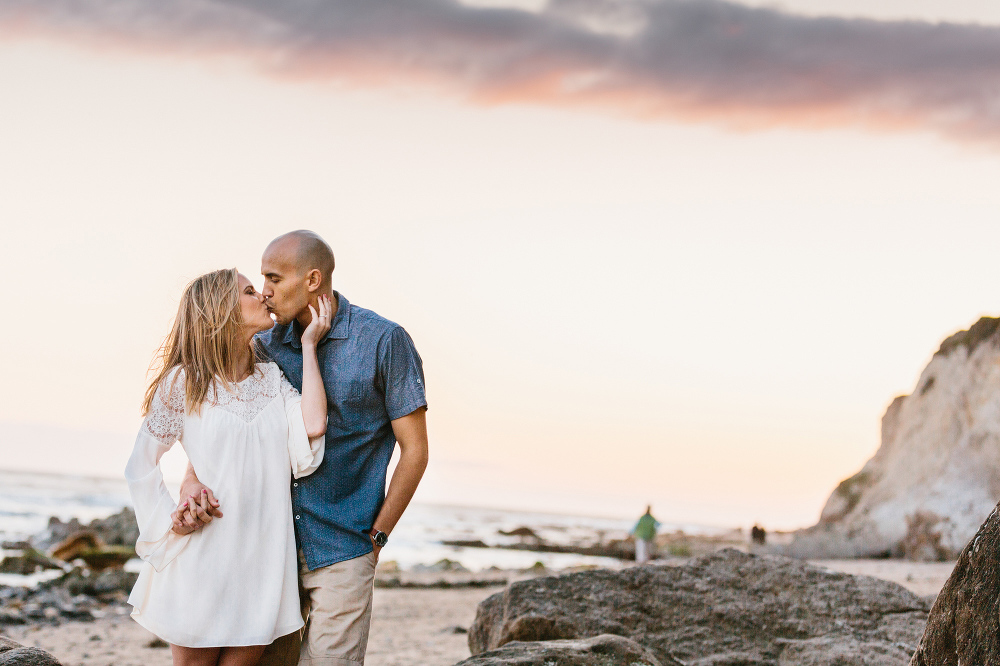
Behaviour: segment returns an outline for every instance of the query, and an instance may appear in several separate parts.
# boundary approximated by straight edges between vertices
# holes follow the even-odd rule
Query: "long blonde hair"
[[[219,380],[228,391],[232,377],[240,373],[241,368],[236,367],[239,347],[244,344],[242,312],[240,302],[237,270],[233,268],[211,272],[194,279],[184,290],[170,334],[165,338],[151,364],[150,371],[156,375],[147,388],[142,408],[143,416],[149,413],[158,387],[172,370],[179,367],[185,371],[185,404],[187,413],[198,413],[214,381]],[[257,358],[252,346],[246,373],[253,372]],[[175,387],[165,387],[169,394]],[[162,401],[170,403],[165,395]]]

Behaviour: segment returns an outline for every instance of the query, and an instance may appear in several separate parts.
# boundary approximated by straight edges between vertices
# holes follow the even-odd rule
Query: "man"
[[[635,559],[638,564],[644,564],[649,560],[652,554],[652,548],[656,533],[656,531],[660,524],[651,514],[651,506],[647,506],[645,514],[640,517],[632,531],[635,539]]]
[[[301,637],[295,633],[275,641],[267,650],[260,665],[353,666],[363,665],[369,630],[374,575],[379,553],[411,499],[426,467],[428,454],[422,362],[406,330],[372,312],[350,304],[345,297],[332,289],[333,253],[324,240],[311,231],[293,231],[270,242],[262,257],[262,270],[265,280],[262,295],[277,324],[257,337],[260,344],[296,389],[302,385],[301,333],[311,320],[310,305],[317,309],[320,295],[330,296],[335,314],[329,333],[316,349],[329,402],[325,458],[316,472],[292,483],[291,493],[301,565],[300,578],[308,621]],[[190,465],[181,488],[181,499],[210,498],[210,503],[190,501],[198,510],[198,528],[221,516],[220,502],[199,482]],[[387,465],[397,442],[400,448],[400,459],[386,491]]]

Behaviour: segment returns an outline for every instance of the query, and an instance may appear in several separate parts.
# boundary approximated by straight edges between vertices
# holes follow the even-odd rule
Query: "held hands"
[[[211,490],[203,486],[197,500],[193,494],[188,496],[171,515],[172,525],[172,531],[176,534],[183,536],[194,532],[208,524],[216,517],[221,518],[223,514],[218,508],[220,503],[214,497]]]
[[[330,297],[326,295],[322,295],[319,299],[319,312],[311,305],[308,306],[312,316],[311,322],[303,332],[301,339],[303,347],[308,346],[315,347],[318,343],[330,330],[332,321],[332,301]]]

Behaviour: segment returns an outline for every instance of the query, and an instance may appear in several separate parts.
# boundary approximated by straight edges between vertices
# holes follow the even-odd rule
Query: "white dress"
[[[220,387],[211,389],[198,414],[184,412],[184,371],[176,370],[166,377],[154,396],[152,407],[142,425],[125,472],[141,532],[135,550],[144,563],[129,599],[135,621],[167,642],[188,647],[263,645],[303,627],[298,594],[297,561],[290,490],[290,480],[312,473],[323,460],[324,437],[308,439],[301,411],[301,398],[274,363],[260,364],[252,376],[234,385],[232,393]],[[158,460],[176,441],[180,441],[200,481],[214,492],[224,516],[192,534],[181,536],[172,532],[170,514],[178,506],[165,487]]]

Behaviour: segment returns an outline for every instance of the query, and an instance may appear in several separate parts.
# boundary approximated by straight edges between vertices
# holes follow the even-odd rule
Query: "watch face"
[[[385,533],[380,531],[376,531],[373,537],[375,544],[380,547],[384,547],[388,541],[388,537]]]

